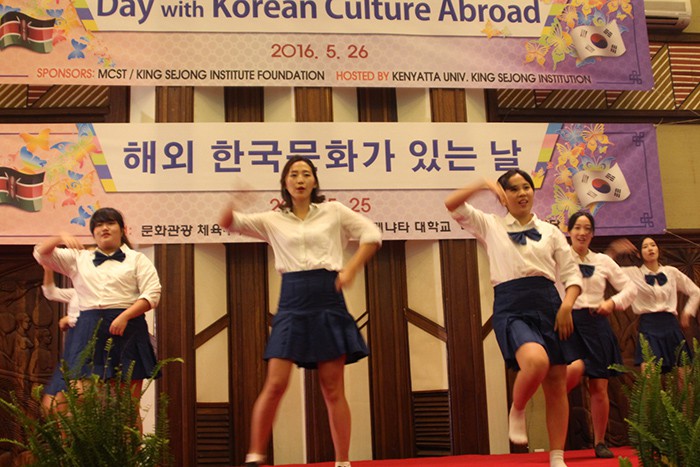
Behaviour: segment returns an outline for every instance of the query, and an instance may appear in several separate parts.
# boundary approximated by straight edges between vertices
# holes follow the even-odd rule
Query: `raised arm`
[[[77,250],[85,249],[83,245],[78,239],[69,234],[62,234],[48,239],[47,240],[35,246],[33,253],[34,257],[39,264],[52,270],[61,273],[70,277],[75,268],[77,254]],[[64,245],[68,248],[55,249],[60,245]]]
[[[609,314],[615,310],[621,310],[627,308],[634,300],[638,291],[637,287],[634,283],[617,263],[611,258],[603,257],[605,261],[609,262],[610,275],[607,279],[617,291],[615,295],[604,301],[598,306],[598,313],[604,314]]]
[[[690,319],[696,317],[698,308],[700,304],[700,288],[687,276],[673,267],[673,272],[676,276],[676,282],[677,290],[687,295],[688,299],[683,310],[678,310],[680,318],[680,323],[683,328],[688,328],[690,324]]]
[[[639,257],[639,252],[636,246],[632,242],[625,238],[620,238],[622,239],[617,239],[610,243],[608,247],[604,253],[616,261],[618,257],[626,255],[631,255]]]
[[[85,249],[82,243],[72,235],[66,233],[62,233],[57,236],[49,239],[37,245],[35,249],[38,254],[42,256],[50,255],[57,246],[64,245],[69,248],[78,249]]]
[[[451,212],[453,211],[463,204],[472,196],[477,192],[481,190],[490,190],[496,195],[502,205],[506,203],[505,193],[503,189],[496,181],[491,180],[482,179],[478,181],[452,192],[444,201],[446,208]]]

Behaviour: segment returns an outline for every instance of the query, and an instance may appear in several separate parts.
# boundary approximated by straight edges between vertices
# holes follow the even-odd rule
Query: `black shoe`
[[[614,455],[606,445],[605,443],[601,442],[596,445],[594,449],[595,450],[595,454],[597,458],[612,458],[615,456]]]

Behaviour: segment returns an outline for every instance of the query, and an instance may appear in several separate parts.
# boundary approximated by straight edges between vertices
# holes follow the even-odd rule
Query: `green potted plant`
[[[630,403],[628,422],[630,442],[637,452],[641,464],[645,467],[691,467],[700,466],[700,358],[696,358],[691,361],[684,351],[681,356],[681,364],[666,374],[662,374],[661,363],[652,353],[646,340],[642,338],[641,343],[645,364],[644,370],[637,374],[634,384],[628,392]],[[693,339],[693,353],[698,357],[700,348],[696,339]],[[628,459],[620,459],[620,466],[632,465]],[[616,366],[618,370],[627,371],[624,367]]]
[[[10,400],[0,399],[0,407],[11,414],[21,427],[24,440],[0,439],[0,441],[14,445],[30,459],[30,465],[41,466],[81,467],[86,466],[142,467],[166,465],[170,462],[166,394],[160,394],[155,432],[145,434],[140,430],[138,401],[132,395],[129,383],[132,369],[128,369],[123,383],[119,383],[123,375],[118,373],[114,379],[106,381],[96,375],[79,381],[67,378],[70,382],[64,392],[66,401],[60,410],[54,410],[37,417],[26,413],[23,405],[13,393]],[[165,364],[182,359],[168,359],[160,362],[154,374],[158,374]],[[38,403],[41,397],[42,387],[38,386],[31,395]],[[93,354],[89,345],[80,358]],[[144,383],[143,393],[153,381],[152,377]],[[64,366],[63,371],[66,375],[68,370]]]

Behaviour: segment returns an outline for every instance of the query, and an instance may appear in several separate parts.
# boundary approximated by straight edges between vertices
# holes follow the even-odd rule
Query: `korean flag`
[[[582,26],[574,28],[571,33],[573,44],[581,60],[584,60],[590,57],[618,57],[625,53],[626,49],[616,21],[613,21],[604,26]]]
[[[609,202],[622,201],[628,198],[630,194],[629,188],[619,165],[615,165],[608,170],[584,170],[577,173],[573,176],[573,183],[576,194],[582,206],[586,207],[592,203],[599,202]]]

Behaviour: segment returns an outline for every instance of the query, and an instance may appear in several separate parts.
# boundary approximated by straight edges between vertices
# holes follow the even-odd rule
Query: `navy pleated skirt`
[[[573,311],[574,333],[570,339],[577,339],[584,351],[585,374],[590,378],[597,378],[606,379],[612,376],[618,376],[620,372],[607,368],[612,364],[622,364],[623,362],[618,342],[607,317],[596,313],[592,313],[588,307],[584,309],[577,309]]]
[[[48,383],[44,388],[44,393],[53,396],[67,389],[67,383],[64,377],[62,365],[67,355],[72,354],[75,352],[72,348],[75,341],[74,336],[75,328],[71,326],[66,332],[64,340],[64,349],[61,362],[59,361]]]
[[[662,371],[667,372],[680,364],[680,352],[684,351],[692,358],[692,352],[681,330],[680,324],[676,316],[669,312],[654,312],[640,315],[638,330],[640,336],[644,336],[648,342],[653,353],[657,358],[662,359]],[[638,341],[635,352],[635,364],[640,365],[643,361],[641,346]]]
[[[282,275],[281,295],[277,312],[272,322],[272,328],[263,359],[279,358],[293,361],[300,367],[311,369],[316,368],[319,362],[334,360],[345,355],[347,365],[366,357],[369,353],[366,344],[353,318],[348,312],[342,292],[338,292],[335,287],[337,272],[321,269],[315,270],[286,273]]]
[[[75,327],[70,348],[66,348],[65,359],[70,370],[70,379],[81,378],[94,374],[105,379],[113,378],[120,368],[124,379],[133,361],[134,367],[131,377],[133,381],[152,377],[157,361],[151,342],[144,314],[129,321],[122,336],[113,335],[108,331],[112,321],[124,310],[120,309],[96,309],[82,311]],[[96,329],[96,342],[93,354],[85,356],[83,351],[88,345]],[[112,341],[110,348],[106,350],[107,342],[111,337]]]
[[[562,341],[554,330],[556,315],[561,304],[561,299],[553,283],[546,278],[539,276],[521,278],[505,282],[495,286],[493,326],[500,349],[507,366],[514,369],[519,370],[515,355],[520,346],[526,343],[533,342],[540,344],[546,350],[551,365],[566,364],[583,357],[583,351],[575,340],[570,339]]]

